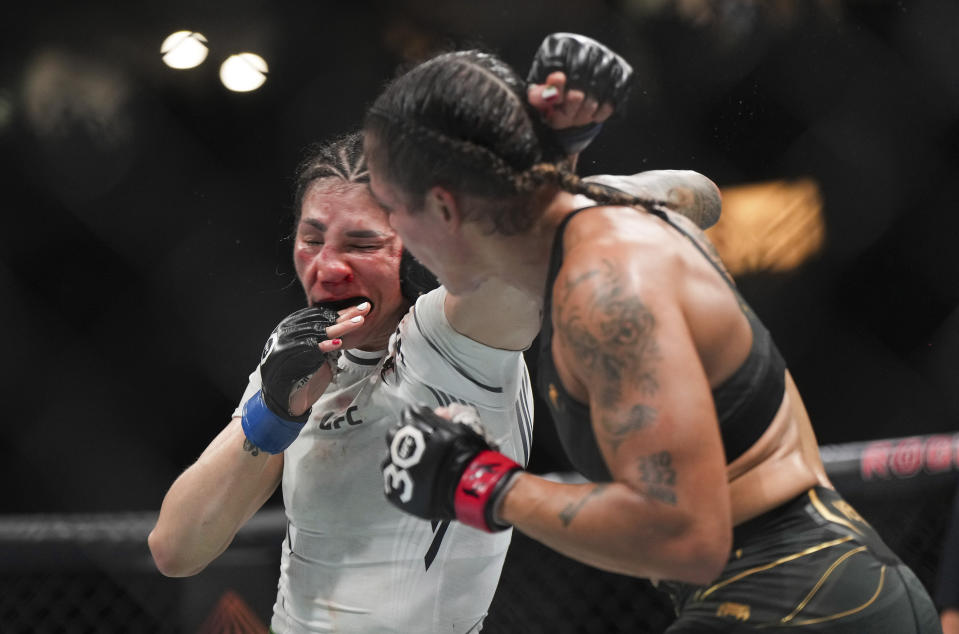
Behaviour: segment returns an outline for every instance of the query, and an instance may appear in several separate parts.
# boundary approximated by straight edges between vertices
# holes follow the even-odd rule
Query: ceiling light
[[[253,53],[240,53],[228,57],[220,67],[220,78],[222,82],[229,90],[237,92],[247,92],[258,89],[265,82],[268,69],[267,63],[260,56]]]
[[[201,33],[188,31],[178,31],[168,36],[161,45],[162,60],[170,67],[177,69],[187,69],[196,67],[206,59],[208,53],[207,40]]]

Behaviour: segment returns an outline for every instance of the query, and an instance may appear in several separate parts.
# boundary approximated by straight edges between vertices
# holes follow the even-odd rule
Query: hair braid
[[[369,110],[369,115],[375,117],[381,117],[388,120],[405,134],[419,142],[436,146],[441,149],[462,160],[464,164],[483,170],[487,170],[499,179],[505,185],[513,185],[516,192],[521,191],[515,188],[515,183],[517,172],[506,160],[488,148],[466,139],[454,138],[438,130],[422,125],[411,119],[400,119],[383,110],[374,107]]]
[[[527,103],[526,82],[508,66],[493,55],[474,50],[443,54],[422,63],[394,80],[377,99],[366,115],[365,125],[367,157],[375,166],[378,174],[395,185],[411,211],[419,210],[429,189],[436,185],[449,188],[469,197],[470,203],[462,208],[467,218],[487,221],[491,229],[506,234],[514,234],[525,230],[535,222],[535,210],[531,204],[534,192],[525,173],[533,165],[563,159],[562,150],[547,131],[540,114]]]
[[[558,163],[538,163],[516,177],[518,191],[533,191],[542,185],[553,184],[570,193],[583,195],[604,205],[641,207],[653,213],[661,214],[664,208],[670,208],[669,202],[631,195],[599,184],[584,181],[574,173],[567,162]]]
[[[325,143],[310,145],[304,158],[296,168],[293,207],[294,220],[298,223],[302,208],[303,200],[309,187],[316,181],[327,178],[339,180],[344,184],[364,184],[370,182],[369,173],[363,149],[363,137],[361,132],[354,132]]]

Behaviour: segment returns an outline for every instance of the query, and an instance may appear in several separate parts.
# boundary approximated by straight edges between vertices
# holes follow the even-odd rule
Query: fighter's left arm
[[[623,574],[704,584],[717,576],[727,560],[731,544],[732,522],[724,456],[710,388],[675,290],[680,284],[665,254],[654,272],[628,255],[606,248],[602,253],[595,249],[581,257],[570,252],[554,288],[554,357],[569,375],[569,386],[579,385],[588,396],[592,429],[613,481],[580,485],[553,485],[522,472],[502,501],[502,520],[566,555],[593,566]]]
[[[621,112],[628,98],[633,72],[631,65],[621,56],[596,40],[580,34],[560,32],[546,36],[534,57],[528,76],[527,98],[530,104],[540,112],[544,122],[552,129],[553,139],[567,155],[570,165],[575,166],[579,155],[598,135],[607,119],[617,111]]]

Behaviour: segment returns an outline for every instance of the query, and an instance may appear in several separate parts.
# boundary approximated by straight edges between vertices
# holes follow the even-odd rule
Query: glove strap
[[[602,121],[581,126],[554,130],[553,133],[555,139],[568,155],[578,154],[584,150],[599,134],[603,126]]]
[[[281,453],[295,440],[305,423],[282,419],[268,408],[263,398],[262,390],[260,390],[244,404],[242,416],[242,428],[247,438],[258,448],[271,454]]]
[[[490,533],[504,530],[511,527],[494,519],[494,512],[499,496],[504,493],[513,473],[521,469],[520,465],[501,453],[489,450],[484,450],[477,454],[464,471],[457,486],[454,496],[454,507],[457,519],[468,525]]]

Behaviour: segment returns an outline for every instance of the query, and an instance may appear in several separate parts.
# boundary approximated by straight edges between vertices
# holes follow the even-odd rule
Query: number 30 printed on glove
[[[521,469],[520,465],[492,448],[490,442],[468,424],[452,421],[438,415],[427,406],[411,406],[404,410],[399,423],[387,433],[388,454],[382,465],[386,498],[404,512],[429,520],[457,520],[489,533],[510,528],[493,517],[499,497],[504,494],[513,475]]]

